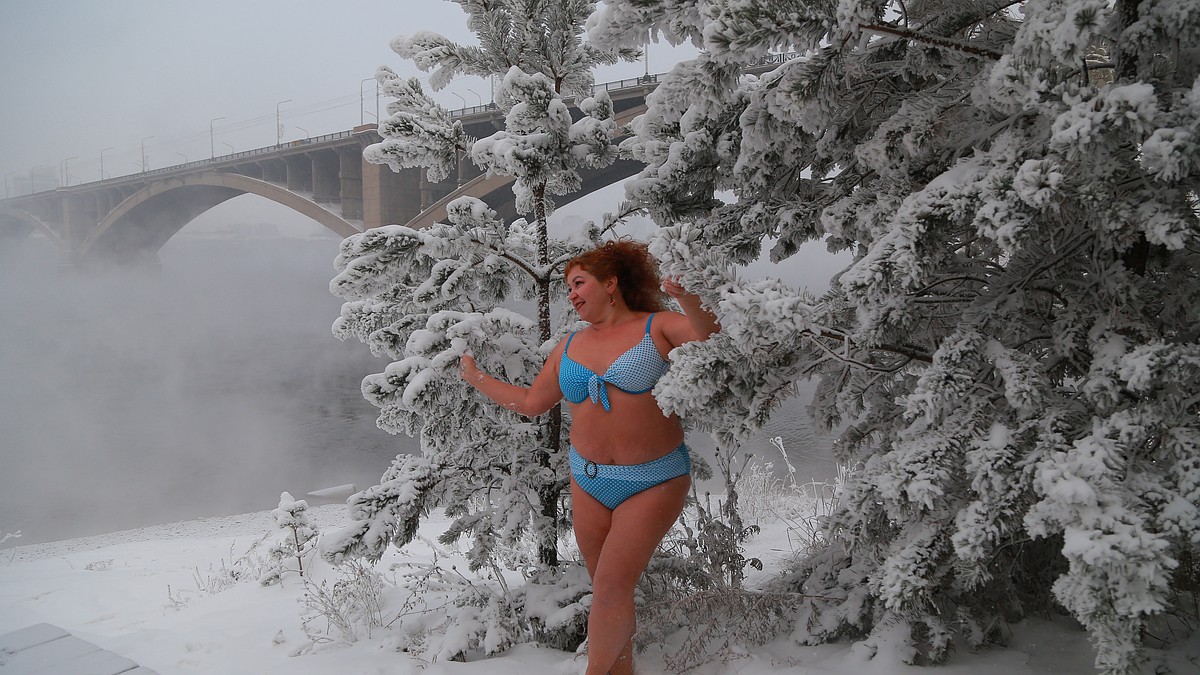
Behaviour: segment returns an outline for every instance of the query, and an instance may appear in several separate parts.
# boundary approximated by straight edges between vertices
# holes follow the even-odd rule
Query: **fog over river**
[[[65,273],[56,268],[53,244],[34,236],[0,259],[0,534],[20,530],[23,536],[8,545],[33,543],[177,520],[274,508],[283,489],[300,498],[308,491],[344,484],[373,485],[396,454],[418,451],[416,440],[387,434],[374,426],[377,410],[363,399],[358,387],[364,375],[381,371],[385,364],[357,342],[342,343],[330,335],[342,301],[327,291],[339,240],[323,236],[253,238],[188,236],[188,228],[161,249],[161,269],[102,274]],[[788,403],[752,445],[780,465],[782,459],[766,439],[781,435],[803,479],[832,475],[828,439],[811,432],[802,397]],[[707,438],[689,438],[703,453]]]

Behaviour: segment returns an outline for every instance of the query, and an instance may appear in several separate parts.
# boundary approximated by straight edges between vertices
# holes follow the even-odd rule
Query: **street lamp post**
[[[648,39],[644,47],[643,58],[645,68],[644,73],[644,81],[648,83],[650,80],[649,57],[649,46],[653,40],[652,29],[648,33]]]
[[[74,156],[64,159],[60,164],[62,177],[61,184],[65,187],[69,186],[69,175],[68,162],[72,159],[78,158]]]
[[[472,89],[468,88],[465,89],[477,97],[477,99],[479,102],[479,106],[482,108],[484,104],[482,103],[482,99],[480,95]]]
[[[449,92],[453,95],[459,99],[464,110],[467,106],[466,105],[465,99],[456,93],[454,92]]]
[[[17,175],[17,172],[13,171],[5,173],[4,177],[5,189],[5,197],[6,199],[10,198],[11,194],[10,195],[9,178],[10,176]]]
[[[214,123],[219,120],[226,119],[222,116],[217,118],[210,120],[210,160],[215,157],[214,142]]]
[[[277,103],[276,111],[277,133],[277,146],[282,144],[282,140],[283,130],[281,120],[280,106],[284,103],[291,102],[293,99],[287,99]]]
[[[306,129],[297,125],[296,124],[296,129],[303,131],[305,135],[305,139],[309,138],[311,136],[310,132]]]
[[[182,157],[183,157],[183,164],[188,164],[189,160],[186,154],[179,152],[174,153]]]
[[[112,147],[106,147],[100,151],[100,180],[102,181],[106,179],[104,168],[104,153],[108,150],[115,149]]]
[[[229,148],[229,151],[231,155],[236,153],[236,150],[231,144],[224,142],[222,144]]]
[[[365,124],[365,102],[363,93],[362,84],[368,81],[375,80],[375,78],[365,78],[360,81],[360,125]],[[376,80],[376,87],[378,91],[378,83]]]
[[[145,141],[153,138],[156,136],[149,136],[141,139],[141,158],[142,172],[144,173],[148,170],[147,161],[145,150]]]

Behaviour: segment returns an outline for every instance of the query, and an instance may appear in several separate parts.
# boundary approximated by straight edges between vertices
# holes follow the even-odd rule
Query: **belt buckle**
[[[584,467],[584,474],[589,478],[595,479],[598,475],[598,465],[593,461],[587,460]]]

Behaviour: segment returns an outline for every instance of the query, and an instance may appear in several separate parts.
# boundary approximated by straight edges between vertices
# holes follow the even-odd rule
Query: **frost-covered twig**
[[[4,532],[2,537],[0,537],[0,545],[2,545],[10,539],[16,539],[22,536],[21,530],[17,530],[13,532]],[[10,565],[15,558],[16,551],[14,550],[10,556],[8,563]]]
[[[1004,56],[1002,52],[941,37],[923,34],[918,32],[889,25],[879,24],[865,24],[860,27],[864,30],[893,35],[899,37],[929,44],[942,48],[960,51],[964,53],[987,57],[994,60]]]

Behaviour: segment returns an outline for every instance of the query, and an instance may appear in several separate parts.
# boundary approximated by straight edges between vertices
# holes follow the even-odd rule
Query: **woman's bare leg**
[[[584,559],[589,576],[594,580],[597,564],[611,525],[612,511],[578,486],[573,477],[571,483],[573,518],[573,523],[576,540]],[[631,638],[628,642],[626,649],[618,659],[632,663],[633,643]],[[614,675],[624,675],[618,668],[610,671]]]
[[[676,521],[682,511],[690,484],[690,476],[681,476],[630,497],[611,512],[596,563],[588,565],[593,581],[593,600],[588,622],[588,675],[627,675],[632,672],[632,640],[635,626],[634,589],[657,546]],[[595,515],[589,507],[601,505],[588,495],[584,500],[585,528]],[[579,503],[575,502],[578,539],[579,531]],[[588,544],[594,546],[594,537]]]
[[[590,578],[594,580],[597,562],[611,526],[612,511],[580,488],[572,478],[571,483],[574,527],[577,545],[583,555]],[[613,675],[628,675],[632,673],[633,651],[633,641],[631,637],[609,673]]]

